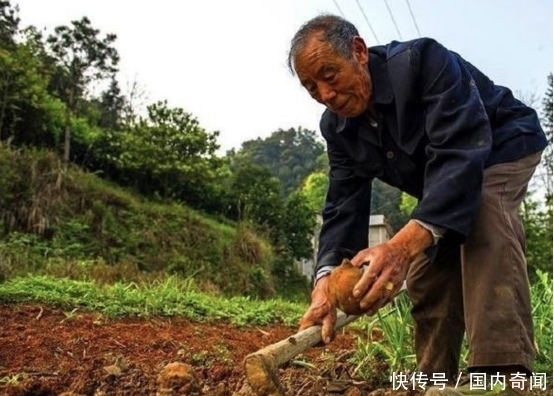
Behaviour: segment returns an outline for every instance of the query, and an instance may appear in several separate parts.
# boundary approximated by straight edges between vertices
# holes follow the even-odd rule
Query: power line
[[[387,0],[384,0],[386,6],[388,10],[390,16],[392,20],[398,34],[401,40],[402,40],[402,36],[399,29],[395,19],[391,10],[388,4]]]
[[[366,15],[359,1],[360,0],[356,0],[356,2],[358,6],[372,33],[374,37],[378,44],[380,44],[380,42]]]
[[[336,0],[333,0],[333,2],[334,2],[336,6],[343,18],[346,18],[345,15],[342,10],[338,4]]]
[[[417,32],[420,37],[422,36],[415,18],[414,14],[413,14],[411,6],[409,0],[406,0],[406,1],[410,14],[415,26]]]

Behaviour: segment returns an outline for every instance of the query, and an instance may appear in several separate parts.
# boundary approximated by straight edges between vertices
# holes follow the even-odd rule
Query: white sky
[[[117,33],[116,46],[121,57],[119,78],[123,89],[132,81],[137,81],[148,94],[148,103],[166,99],[171,107],[181,107],[193,114],[207,131],[220,130],[219,144],[225,150],[257,137],[265,137],[280,128],[302,127],[318,131],[319,120],[323,107],[312,100],[286,68],[286,57],[290,40],[301,23],[321,12],[341,13],[355,24],[369,46],[377,43],[360,9],[362,7],[381,45],[396,40],[407,40],[419,37],[408,9],[410,4],[422,36],[433,37],[471,62],[496,82],[526,96],[536,95],[542,98],[553,61],[553,9],[551,0],[219,0],[11,0],[13,5],[19,4],[22,26],[31,25],[51,31],[56,25],[66,25],[86,15],[102,34]],[[402,36],[398,35],[386,6],[388,2]]]

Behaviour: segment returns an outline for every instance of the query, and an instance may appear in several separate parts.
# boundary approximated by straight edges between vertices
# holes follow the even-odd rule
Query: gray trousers
[[[530,373],[534,355],[533,332],[530,298],[530,292],[525,255],[525,237],[522,222],[518,210],[523,199],[530,179],[541,158],[541,153],[536,153],[515,162],[495,165],[486,169],[484,173],[482,196],[478,215],[471,234],[463,246],[439,242],[437,255],[432,262],[423,254],[411,264],[407,279],[407,290],[413,305],[412,313],[415,325],[415,347],[419,371],[425,373],[430,377],[433,373],[443,373],[451,379],[457,376],[462,338],[466,331],[470,350],[469,361],[470,369],[482,369],[506,366],[519,366]]]

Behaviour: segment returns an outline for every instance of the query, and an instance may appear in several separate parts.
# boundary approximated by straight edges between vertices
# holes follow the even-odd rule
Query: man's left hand
[[[363,296],[360,302],[360,307],[367,310],[368,315],[373,315],[382,307],[391,301],[401,288],[407,273],[411,259],[407,251],[401,247],[390,242],[385,242],[374,247],[365,249],[359,252],[351,261],[354,266],[360,267],[369,263],[362,276],[354,288],[354,297]]]
[[[373,315],[380,308],[392,300],[402,286],[407,274],[409,266],[413,259],[423,252],[428,247],[434,242],[432,232],[411,219],[391,240],[373,247],[362,250],[351,260],[352,264],[358,267],[368,265],[361,278],[355,286],[353,293],[355,298],[363,296],[360,301],[360,307],[367,310],[368,314]]]

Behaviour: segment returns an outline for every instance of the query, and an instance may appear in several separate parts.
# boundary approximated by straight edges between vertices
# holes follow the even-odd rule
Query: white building
[[[368,247],[371,247],[389,240],[393,233],[392,229],[389,224],[388,224],[384,215],[371,215],[369,221]],[[298,270],[304,275],[310,279],[313,277],[313,268],[317,258],[319,236],[320,228],[321,230],[322,218],[318,212],[317,217],[317,223],[315,232],[311,242],[314,249],[312,259],[304,259],[298,262],[297,263]]]

